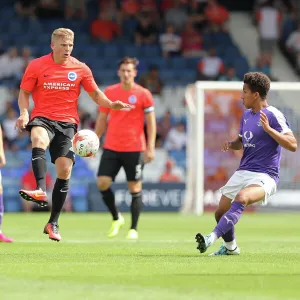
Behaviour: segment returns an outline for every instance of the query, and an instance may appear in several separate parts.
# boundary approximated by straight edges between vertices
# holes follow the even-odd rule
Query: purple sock
[[[3,195],[4,194],[0,194],[0,230],[1,228],[2,222],[4,210]]]
[[[237,223],[241,216],[244,210],[245,206],[242,204],[238,202],[233,202],[230,209],[224,214],[218,223],[214,230],[218,238],[222,236],[232,229],[236,223]]]
[[[223,237],[224,242],[232,242],[235,238],[234,230],[235,232],[234,225],[227,233],[223,234],[222,239]]]

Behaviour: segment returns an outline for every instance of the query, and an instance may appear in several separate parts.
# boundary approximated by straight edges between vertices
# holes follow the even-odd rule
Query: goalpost
[[[205,147],[206,134],[209,135],[210,143],[219,144],[219,151],[223,142],[230,138],[227,132],[220,133],[208,132],[205,123],[212,119],[212,124],[217,109],[219,118],[230,119],[233,112],[231,107],[234,100],[237,108],[241,104],[240,95],[243,86],[243,82],[224,82],[200,81],[186,87],[185,97],[187,106],[187,144],[186,197],[181,209],[182,213],[192,213],[200,215],[204,212],[206,192],[205,181],[207,177],[205,173],[205,166],[206,162],[205,153],[210,154],[211,150]],[[300,83],[290,82],[272,82],[268,100],[269,105],[275,106],[285,114],[297,139],[300,135]],[[283,152],[283,160],[286,160],[283,172],[283,188],[300,189],[300,172],[299,175],[299,185],[296,181],[291,188],[291,178],[296,176],[297,168],[293,163],[293,159],[300,161],[298,155],[294,153],[294,158],[286,158]],[[222,158],[221,152],[215,163],[214,158],[210,158],[210,164],[221,165],[226,165],[228,158]],[[238,126],[235,125],[235,134],[238,134]],[[228,111],[225,114],[222,110]],[[233,174],[229,172],[229,177]],[[240,161],[236,158],[237,163]]]

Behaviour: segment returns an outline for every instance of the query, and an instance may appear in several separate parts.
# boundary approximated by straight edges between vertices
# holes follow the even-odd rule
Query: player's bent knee
[[[135,182],[128,182],[128,187],[131,194],[133,194],[141,192],[142,189],[142,185],[141,181],[137,181]]]
[[[60,157],[55,161],[57,177],[61,179],[62,179],[66,180],[70,178],[73,164],[73,162],[71,159],[64,157]]]
[[[33,148],[40,148],[45,149],[47,148],[49,143],[48,140],[48,139],[44,138],[46,137],[36,135],[32,135],[31,137],[32,145]]]
[[[97,178],[97,184],[98,188],[100,191],[104,191],[108,189],[110,186],[112,182],[112,179],[109,177],[103,176],[101,176]]]
[[[246,206],[248,204],[249,198],[247,195],[247,193],[243,191],[240,191],[236,196],[234,200],[234,202],[238,202]]]

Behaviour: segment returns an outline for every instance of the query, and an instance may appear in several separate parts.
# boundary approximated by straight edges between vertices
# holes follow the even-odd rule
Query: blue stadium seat
[[[160,49],[158,45],[146,45],[141,47],[141,54],[139,55],[146,57],[151,57],[160,56]]]
[[[108,44],[104,46],[104,56],[107,57],[119,57],[121,55],[120,51],[120,47],[116,46],[118,45],[112,44]]]
[[[241,56],[234,60],[234,61],[233,65],[236,70],[236,74],[239,78],[243,78],[244,74],[248,72],[249,70],[249,66],[248,61],[246,57]]]
[[[81,184],[82,185],[75,185],[71,186],[71,188],[70,192],[72,197],[86,197],[87,195],[87,188],[86,186]]]
[[[15,197],[10,197],[4,196],[4,203],[5,211],[8,212],[20,212],[22,209],[22,205],[21,200],[19,196]]]
[[[76,197],[71,199],[72,201],[72,207],[73,211],[78,212],[87,212],[88,210],[88,203],[86,198],[84,197]]]
[[[182,70],[187,68],[187,62],[186,58],[182,57],[174,57],[170,59],[170,64],[172,69],[177,70]]]
[[[137,46],[133,45],[129,45],[131,44],[127,45],[124,45],[123,48],[123,56],[137,57],[137,58],[139,57],[141,52],[141,48]]]

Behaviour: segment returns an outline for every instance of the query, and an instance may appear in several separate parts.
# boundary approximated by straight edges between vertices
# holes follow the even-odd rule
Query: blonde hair
[[[51,38],[51,42],[52,42],[57,39],[62,38],[70,38],[74,39],[74,33],[71,29],[65,28],[57,28],[59,29],[55,29],[52,34]]]

